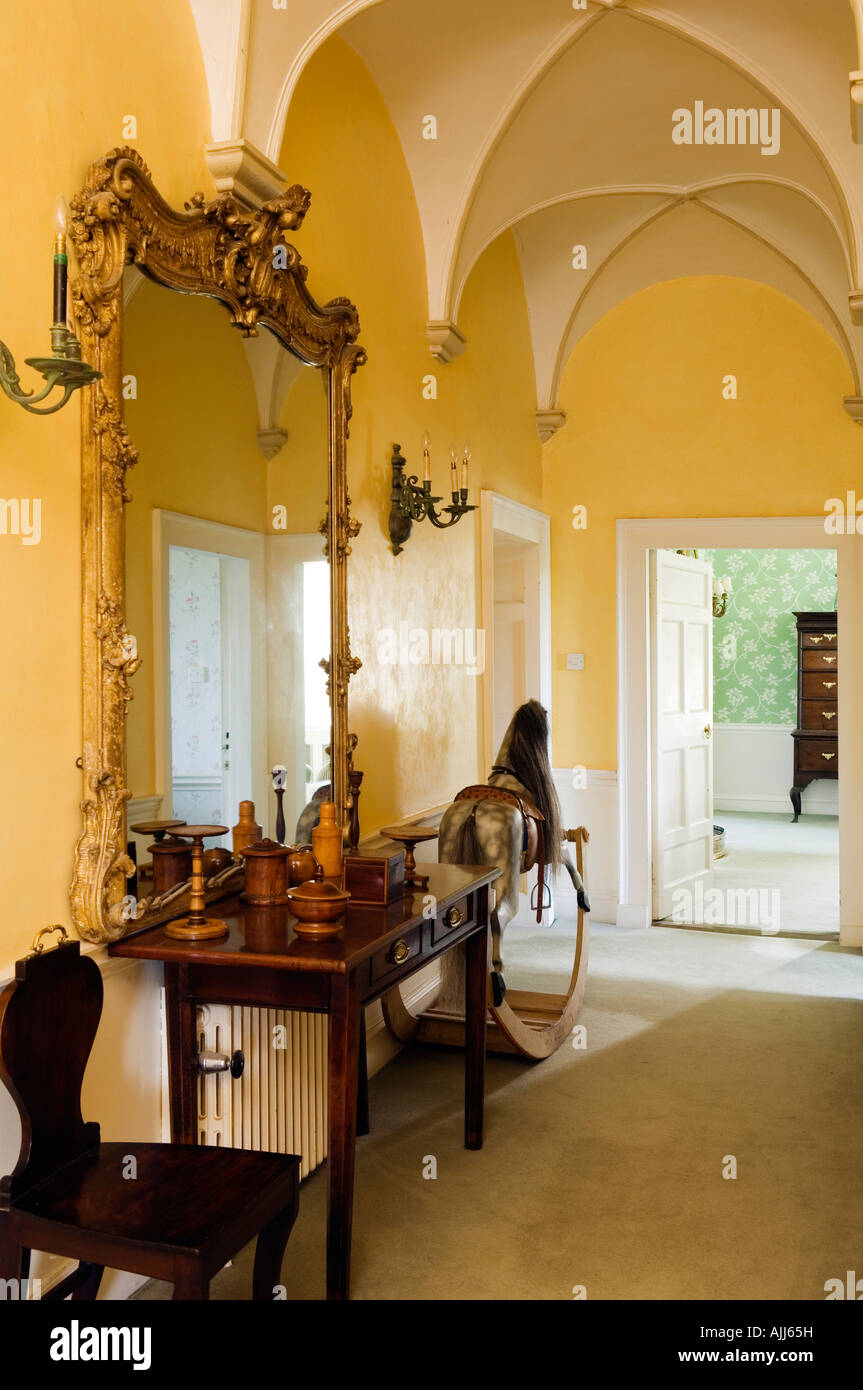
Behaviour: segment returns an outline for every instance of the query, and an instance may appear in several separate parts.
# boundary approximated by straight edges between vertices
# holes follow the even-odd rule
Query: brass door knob
[[[703,731],[705,735],[705,737],[709,740],[712,734],[712,728],[710,724],[706,724]]]
[[[400,939],[393,944],[388,953],[388,957],[392,963],[397,965],[403,963],[410,956],[410,947],[405,939]]]
[[[464,920],[460,911],[457,907],[453,906],[446,911],[445,918],[445,923],[450,928],[458,927]]]

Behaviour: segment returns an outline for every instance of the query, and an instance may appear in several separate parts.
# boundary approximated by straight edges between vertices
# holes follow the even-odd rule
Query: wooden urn
[[[245,888],[239,900],[254,906],[284,905],[289,903],[288,890],[288,860],[290,848],[269,839],[264,839],[243,848],[240,852],[245,862]]]

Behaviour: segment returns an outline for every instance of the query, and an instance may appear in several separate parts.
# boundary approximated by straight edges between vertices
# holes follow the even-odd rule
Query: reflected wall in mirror
[[[328,481],[328,408],[325,374],[296,360],[268,336],[245,343],[230,328],[219,305],[205,298],[173,294],[130,268],[127,272],[123,359],[127,425],[139,451],[126,514],[126,578],[128,626],[136,634],[142,665],[127,719],[127,779],[132,795],[128,823],[167,819],[234,825],[241,800],[252,800],[264,834],[275,834],[275,806],[270,769],[276,764],[287,768],[284,809],[289,838],[308,798],[329,779],[330,710],[321,660],[329,657],[330,577],[320,527],[326,513]],[[265,432],[260,426],[259,393],[278,425]],[[142,836],[136,845],[139,865],[147,859],[150,837]],[[209,843],[231,848],[231,835]]]
[[[256,210],[223,192],[209,202],[196,193],[181,213],[164,203],[137,151],[122,147],[91,165],[85,187],[70,200],[72,314],[86,361],[103,375],[82,403],[82,828],[76,844],[70,899],[75,931],[89,942],[113,940],[142,918],[144,906],[126,886],[136,867],[127,852],[127,803],[149,820],[197,817],[232,825],[240,800],[252,799],[266,828],[273,822],[270,768],[275,761],[289,769],[286,813],[292,823],[315,785],[329,775],[342,824],[348,824],[350,755],[356,742],[348,727],[348,683],[361,662],[351,654],[347,617],[347,558],[359,525],[350,517],[346,461],[351,376],[365,360],[356,310],[347,298],[319,305],[308,292],[306,267],[290,240],[309,210],[310,194],[297,184]],[[178,914],[179,902],[150,908],[142,923]],[[324,716],[319,660],[328,668],[329,722]],[[322,567],[322,546],[329,559],[329,585]],[[141,696],[132,707],[136,672]],[[330,742],[329,769],[322,750]]]

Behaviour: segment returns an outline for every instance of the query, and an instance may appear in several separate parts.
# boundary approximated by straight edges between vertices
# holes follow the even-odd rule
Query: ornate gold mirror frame
[[[95,942],[117,939],[131,920],[125,881],[135,868],[127,854],[125,718],[132,690],[128,681],[141,664],[125,624],[125,533],[126,473],[138,456],[124,426],[122,395],[123,273],[130,262],[161,285],[182,292],[213,297],[227,307],[233,325],[249,336],[263,325],[303,362],[328,371],[329,439],[329,506],[323,528],[331,570],[331,646],[327,671],[331,710],[331,761],[334,801],[347,819],[350,752],[355,740],[348,730],[348,685],[361,663],[351,655],[347,611],[347,558],[360,524],[350,517],[346,464],[351,375],[365,360],[356,308],[344,298],[319,306],[306,288],[307,269],[285,234],[300,228],[311,199],[308,191],[297,185],[254,212],[225,192],[208,203],[197,193],[182,213],[171,208],[154,188],[148,169],[136,151],[120,147],[91,166],[86,185],[71,201],[70,235],[78,263],[70,284],[84,358],[104,376],[82,395],[82,461],[83,775],[82,830],[76,846],[71,898],[73,923],[80,937]]]

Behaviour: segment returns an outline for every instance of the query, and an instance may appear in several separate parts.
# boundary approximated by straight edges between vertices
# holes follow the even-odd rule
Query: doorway
[[[827,549],[726,549],[651,552],[651,697],[653,816],[653,919],[660,924],[836,939],[839,932],[838,803],[835,765],[838,749],[837,553]],[[791,819],[802,799],[802,816]]]
[[[157,711],[156,750],[162,813],[193,823],[234,824],[241,799],[265,804],[266,696],[263,614],[264,580],[264,538],[256,533],[156,509],[154,513],[154,584]],[[212,842],[230,847],[230,834]]]
[[[689,889],[690,903],[676,902],[683,925],[688,906],[699,920],[687,924],[763,933],[835,937],[838,926],[842,944],[859,944],[853,904],[858,882],[851,839],[860,816],[842,769],[850,767],[857,751],[851,739],[836,757],[841,777],[806,789],[800,822],[792,825],[793,733],[798,721],[798,653],[795,611],[825,611],[837,624],[841,610],[842,575],[852,582],[856,557],[843,539],[826,535],[822,518],[618,522],[619,637],[620,861],[619,924],[645,926],[667,917],[668,901],[657,904],[656,853],[659,792],[653,720],[644,718],[645,691],[655,700],[656,660],[651,634],[651,551],[677,550],[698,541],[698,556],[710,565],[717,581],[731,577],[741,603],[737,612],[730,603],[722,617],[714,618],[710,715],[710,773],[701,783],[715,793],[709,816],[717,831],[708,861],[690,865]],[[843,629],[843,672],[851,689],[862,657],[853,623]],[[784,653],[785,675],[759,649],[753,633]],[[843,886],[841,918],[837,893],[840,862]],[[761,603],[752,599],[771,585],[776,587]],[[807,590],[804,572],[808,564],[815,587]]]
[[[487,659],[484,683],[484,769],[489,774],[504,734],[517,707],[530,698],[538,699],[551,714],[551,629],[550,524],[548,516],[490,491],[481,492],[482,563],[482,607]]]

